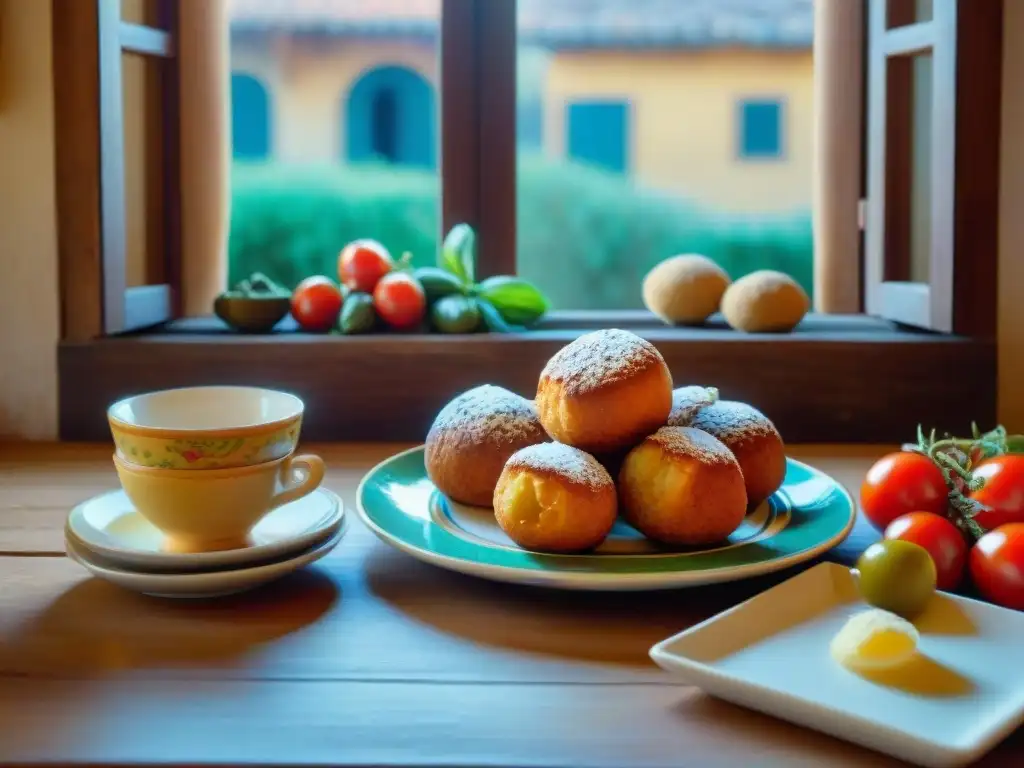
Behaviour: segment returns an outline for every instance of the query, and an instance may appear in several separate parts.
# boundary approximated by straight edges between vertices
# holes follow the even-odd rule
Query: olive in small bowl
[[[290,311],[290,296],[247,295],[230,291],[218,296],[214,302],[214,313],[235,331],[246,333],[269,333]]]

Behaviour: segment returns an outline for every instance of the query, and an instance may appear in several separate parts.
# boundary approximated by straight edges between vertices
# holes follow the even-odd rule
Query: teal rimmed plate
[[[533,554],[518,547],[497,527],[491,508],[475,508],[451,502],[438,491],[425,474],[423,446],[397,454],[376,466],[363,478],[357,490],[358,515],[381,540],[418,559],[451,570],[493,580],[569,589],[602,590],[648,590],[687,587],[741,579],[765,574],[807,561],[839,544],[849,533],[855,520],[855,507],[849,494],[828,475],[789,458],[784,487],[748,515],[741,527],[723,545],[699,550],[671,551],[659,548],[621,521],[597,551],[578,555]]]

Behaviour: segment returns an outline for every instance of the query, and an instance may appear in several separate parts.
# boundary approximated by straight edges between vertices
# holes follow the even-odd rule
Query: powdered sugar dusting
[[[737,444],[756,437],[779,435],[772,422],[762,413],[751,405],[737,401],[719,401],[701,410],[691,419],[690,426],[708,432],[727,444]]]
[[[677,387],[673,392],[672,406],[667,422],[669,426],[689,426],[694,415],[702,409],[716,402],[718,395],[718,390],[712,387],[694,386]]]
[[[658,445],[665,451],[676,456],[694,459],[704,464],[720,464],[737,463],[734,455],[721,441],[706,432],[689,427],[679,427],[665,426],[646,439]]]
[[[560,382],[566,394],[584,394],[605,385],[628,379],[664,362],[662,356],[652,344],[633,333],[618,329],[605,329],[583,335],[564,347],[552,357],[542,371],[541,378]]]
[[[532,445],[519,450],[509,458],[506,466],[513,469],[524,469],[530,471],[554,473],[573,483],[596,490],[613,485],[613,480],[607,471],[592,455],[574,447],[560,443],[551,442]]]
[[[452,399],[438,414],[431,428],[431,433],[451,430],[460,432],[465,440],[474,443],[486,441],[498,444],[520,443],[524,441],[548,439],[539,421],[533,402],[504,388],[492,385],[482,385],[466,391]]]

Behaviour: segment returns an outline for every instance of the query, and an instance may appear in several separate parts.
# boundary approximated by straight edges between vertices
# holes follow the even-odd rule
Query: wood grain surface
[[[559,767],[649,766],[880,767],[900,764],[839,741],[711,699],[656,668],[647,657],[649,646],[791,574],[702,589],[623,595],[566,593],[485,582],[423,565],[377,541],[357,519],[337,550],[311,568],[248,595],[200,603],[148,599],[96,580],[63,556],[62,523],[73,504],[117,485],[107,446],[62,445],[0,446],[0,764],[178,764]],[[326,483],[354,511],[356,483],[371,466],[406,445],[306,446],[324,456],[330,468]],[[883,447],[821,447],[794,448],[791,454],[830,473],[852,490]],[[1024,763],[1024,738],[1018,732],[980,764],[1007,767]],[[850,560],[874,537],[860,521],[853,535],[829,557]]]

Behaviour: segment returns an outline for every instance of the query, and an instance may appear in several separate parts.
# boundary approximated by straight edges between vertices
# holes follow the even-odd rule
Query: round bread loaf
[[[668,324],[696,324],[704,322],[707,317],[718,310],[722,296],[730,282],[727,273],[716,263],[702,254],[684,254],[671,257],[654,266],[643,279],[642,296],[645,306],[654,314]]]
[[[617,498],[613,479],[595,458],[583,451],[561,443],[544,443],[520,449],[510,457],[501,474],[494,492],[493,505],[498,524],[511,539],[524,549],[547,552],[578,552],[594,548],[604,540],[613,527],[617,514]]]
[[[723,443],[705,432],[691,428],[666,426],[649,436],[627,455],[619,475],[620,506],[626,520],[648,538],[665,544],[691,546],[712,544],[725,540],[742,522],[746,514],[747,500],[743,476],[736,458]]]
[[[733,401],[719,401],[698,411],[691,419],[690,426],[708,433],[719,440],[734,454],[742,470],[749,504],[754,507],[781,487],[786,473],[786,460],[784,443],[776,427],[762,412],[745,403]]]
[[[788,332],[797,326],[810,307],[810,300],[803,288],[790,276],[774,270],[761,270],[747,274],[730,285],[722,297],[721,310],[726,322],[734,329],[747,332]]]
[[[665,423],[672,405],[672,378],[663,357],[651,343],[630,332],[617,329],[606,329],[582,335],[551,357],[541,374],[536,399],[536,404],[541,423],[554,440],[594,453],[607,454],[632,445]]]
[[[685,386],[673,390],[672,405],[667,422],[667,426],[688,426],[690,421],[697,412],[717,401],[718,397],[718,391],[715,387],[692,386]]]
[[[490,506],[499,476],[508,458],[520,448],[550,440],[538,419],[533,402],[504,388],[492,385],[482,385],[463,392],[448,403],[437,415],[427,435],[425,449],[425,465],[428,477],[443,494],[456,501],[474,506]]]

